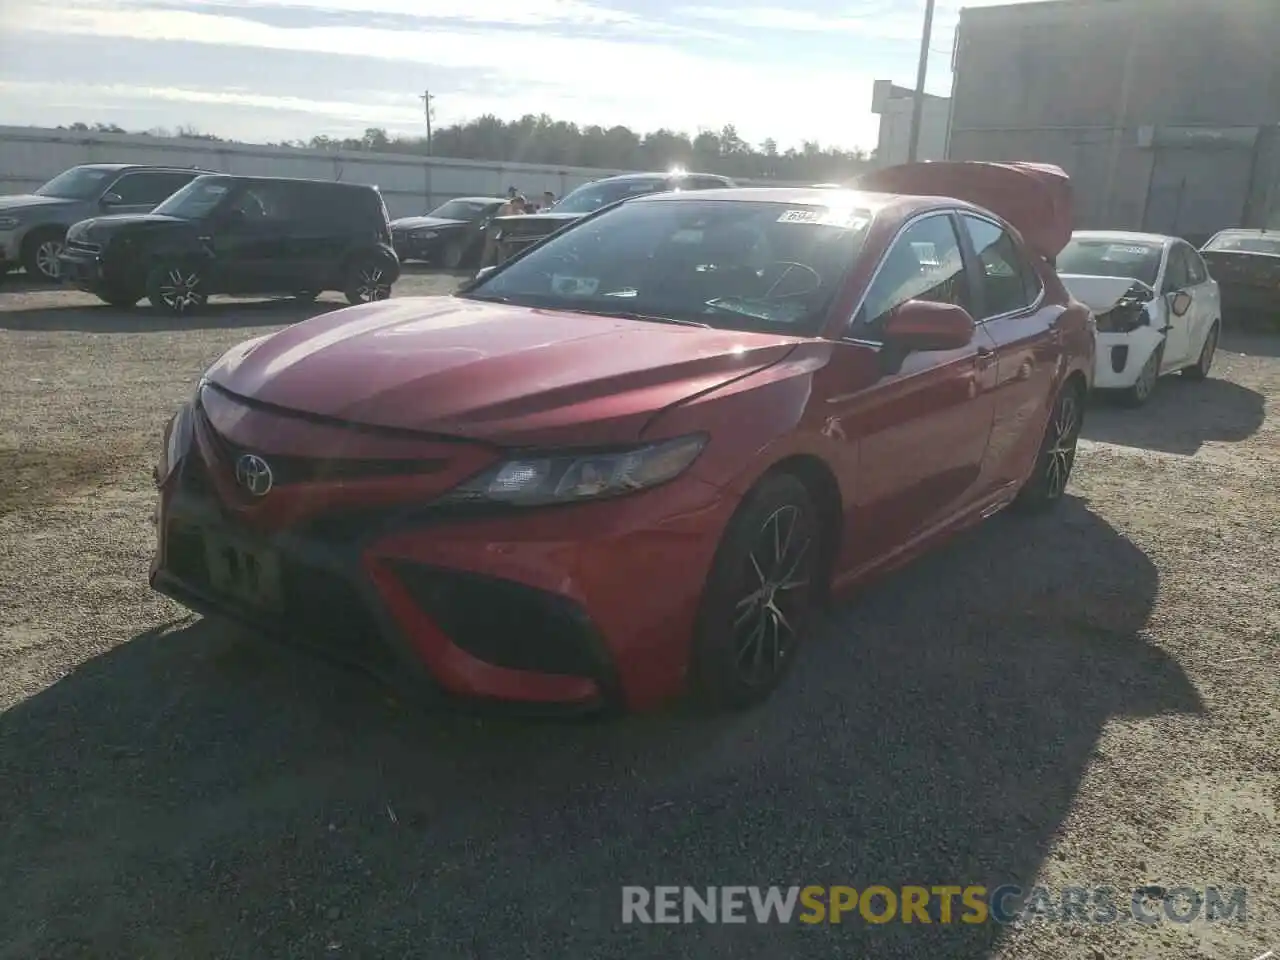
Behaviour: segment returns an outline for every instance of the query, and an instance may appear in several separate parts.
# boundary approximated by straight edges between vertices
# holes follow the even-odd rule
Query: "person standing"
[[[494,236],[498,228],[491,219],[487,230],[481,260],[481,268],[493,265],[497,262],[498,250],[498,244]],[[518,194],[517,189],[513,186],[508,188],[508,200],[500,206],[494,214],[495,218],[525,213],[523,198]]]

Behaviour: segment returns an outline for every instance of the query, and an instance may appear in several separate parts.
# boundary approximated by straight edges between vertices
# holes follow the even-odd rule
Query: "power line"
[[[423,101],[424,107],[424,114],[426,126],[426,150],[427,154],[431,154],[432,150],[432,103],[435,98],[429,90],[425,90],[418,98]]]

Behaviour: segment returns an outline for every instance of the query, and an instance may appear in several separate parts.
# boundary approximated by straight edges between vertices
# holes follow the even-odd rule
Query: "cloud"
[[[1,35],[0,76],[11,82],[31,82],[37,65],[23,62],[23,48],[29,41],[51,51],[85,37],[144,44],[168,68],[164,84],[131,76],[135,68],[116,62],[101,86],[81,80],[80,100],[98,91],[98,104],[146,99],[145,90],[162,90],[159,100],[260,111],[314,111],[331,125],[383,125],[402,132],[417,132],[422,122],[418,92],[428,86],[437,96],[437,122],[445,124],[491,112],[507,117],[540,112],[581,123],[624,124],[640,131],[665,127],[690,131],[732,123],[751,141],[772,137],[785,147],[809,138],[844,146],[874,146],[877,120],[868,112],[873,75],[850,66],[848,58],[797,57],[777,44],[731,40],[688,21],[659,24],[632,11],[575,0],[228,0],[159,0],[165,7],[118,0],[73,0],[42,8],[40,18],[28,17],[14,4],[0,3]],[[180,56],[165,57],[180,45],[215,50],[228,78],[254,77],[251,93],[211,89],[186,77]],[[306,98],[283,96],[272,85],[272,56],[310,56],[323,63]],[[374,92],[361,79],[361,67],[375,61],[400,71],[403,86]],[[65,54],[57,58],[69,70],[102,71],[102,63],[81,65]],[[380,18],[411,18],[418,27],[388,26]],[[849,109],[832,113],[829,97],[840,96]],[[420,25],[423,18],[440,18],[429,30]],[[330,18],[333,14],[350,15],[339,25]],[[73,78],[58,77],[65,92]],[[200,123],[201,112],[195,111],[187,122]]]

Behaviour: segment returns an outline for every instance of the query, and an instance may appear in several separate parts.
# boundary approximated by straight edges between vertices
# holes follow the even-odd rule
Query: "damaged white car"
[[[1148,401],[1160,376],[1176,372],[1201,381],[1209,375],[1221,328],[1221,301],[1218,285],[1209,275],[1202,257],[1191,245],[1178,238],[1150,234],[1112,231],[1076,231],[1057,259],[1057,272],[1074,297],[1092,309],[1097,321],[1096,389],[1115,391],[1121,399],[1136,407]]]

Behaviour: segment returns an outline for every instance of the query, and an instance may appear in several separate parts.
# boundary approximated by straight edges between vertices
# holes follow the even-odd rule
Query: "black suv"
[[[133,306],[145,295],[157,309],[180,314],[199,307],[213,294],[251,295],[286,294],[311,300],[323,290],[341,290],[352,304],[387,298],[401,268],[391,243],[388,215],[380,194],[375,187],[331,182],[279,178],[208,175],[196,178],[148,214],[98,217],[71,226],[60,260],[61,278],[115,306]]]

